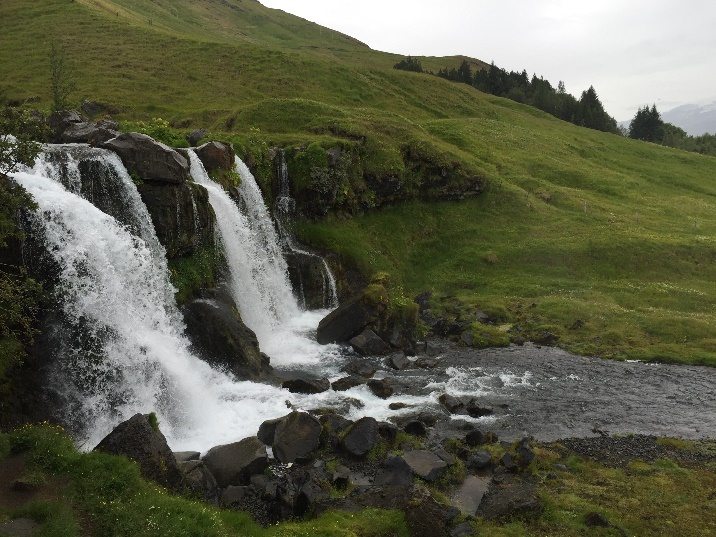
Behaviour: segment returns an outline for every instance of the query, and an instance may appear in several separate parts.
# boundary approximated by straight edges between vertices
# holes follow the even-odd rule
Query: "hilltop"
[[[429,75],[393,70],[399,56],[376,51],[353,39],[249,0],[154,2],[131,0],[5,0],[0,6],[4,30],[0,37],[0,90],[9,99],[49,107],[48,52],[52,40],[63,44],[76,77],[75,101],[85,98],[112,105],[114,118],[128,121],[127,128],[159,116],[169,121],[178,138],[192,128],[207,127],[215,137],[230,139],[244,156],[271,146],[291,147],[297,156],[312,142],[317,160],[308,160],[309,171],[322,165],[326,150],[337,147],[357,155],[360,168],[344,185],[359,211],[332,210],[327,218],[307,219],[297,227],[303,240],[367,274],[381,269],[390,272],[408,296],[432,290],[436,308],[466,319],[483,310],[516,341],[543,337],[575,352],[610,357],[716,364],[716,310],[713,213],[716,208],[716,160],[570,125],[535,109]],[[483,195],[457,202],[398,197],[378,211],[370,210],[375,188],[395,183],[406,192],[414,187],[416,167],[456,171],[456,178],[476,177],[486,185]],[[463,58],[420,58],[427,69],[456,66]]]

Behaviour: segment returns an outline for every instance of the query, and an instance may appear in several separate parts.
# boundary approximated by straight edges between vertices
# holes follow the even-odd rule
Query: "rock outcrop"
[[[202,459],[204,463],[216,480],[220,487],[227,487],[231,485],[244,485],[248,484],[251,476],[262,472],[268,465],[268,459],[265,446],[257,437],[250,437],[231,444],[214,447],[206,453]]]
[[[115,455],[122,455],[137,462],[141,472],[144,477],[174,490],[181,490],[183,478],[174,456],[167,443],[166,439],[157,426],[156,416],[137,414],[128,420],[120,424],[95,447],[95,451],[99,451]]]
[[[151,216],[158,238],[167,251],[169,260],[192,256],[203,248],[212,249],[214,242],[215,215],[209,203],[208,194],[204,187],[190,182],[169,183],[151,182],[143,182],[138,185],[138,190]]]
[[[273,380],[273,372],[267,356],[260,352],[258,341],[254,332],[244,324],[230,296],[224,291],[220,289],[203,291],[204,298],[195,299],[186,304],[183,309],[187,332],[196,353],[207,362],[229,370],[240,379],[249,380]]]
[[[146,135],[138,133],[124,133],[102,144],[101,147],[112,150],[118,154],[131,174],[135,174],[146,182],[181,184],[189,180],[189,164],[186,158],[177,151],[157,141]]]
[[[317,309],[331,307],[330,284],[323,259],[316,255],[304,252],[292,251],[285,254],[291,284],[296,294],[301,306],[307,309]]]
[[[225,143],[216,141],[211,141],[197,148],[196,153],[209,174],[213,174],[220,171],[225,171],[232,170],[234,165],[235,154],[231,146]]]

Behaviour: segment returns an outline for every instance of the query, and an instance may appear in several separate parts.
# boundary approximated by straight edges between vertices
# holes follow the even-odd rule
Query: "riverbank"
[[[203,536],[309,536],[381,537],[409,535],[404,515],[398,512],[374,510],[347,513],[331,512],[314,519],[262,528],[243,514],[221,509],[190,498],[173,495],[141,478],[137,466],[123,458],[95,452],[78,454],[68,436],[55,427],[33,426],[0,436],[0,473],[3,477],[0,493],[0,534],[19,535],[8,531],[10,520],[23,519],[43,536],[105,535],[162,536],[192,535]],[[581,440],[578,449],[570,441],[533,445],[536,456],[524,478],[535,484],[541,509],[491,521],[478,518],[459,523],[464,535],[518,536],[581,535],[586,531],[599,535],[671,536],[677,534],[707,536],[716,531],[713,489],[716,485],[716,442],[624,437],[613,440],[613,448],[604,452],[621,459],[618,465],[593,460],[583,454],[586,445],[603,450],[604,439]],[[622,460],[625,444],[659,446],[659,452],[638,447]]]

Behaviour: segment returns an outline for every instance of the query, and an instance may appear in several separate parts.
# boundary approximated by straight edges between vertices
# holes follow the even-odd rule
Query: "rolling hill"
[[[716,364],[716,245],[716,159],[579,128],[526,106],[435,77],[391,69],[400,56],[374,51],[356,40],[250,0],[75,0],[4,0],[0,4],[0,91],[10,100],[28,100],[40,108],[49,106],[49,48],[52,41],[63,43],[76,78],[75,101],[87,98],[116,106],[119,119],[133,121],[164,117],[179,131],[201,126],[241,144],[251,137],[268,145],[295,146],[316,142],[326,148],[336,145],[358,147],[376,177],[407,175],[403,154],[418,149],[436,162],[453,164],[488,181],[487,191],[478,198],[456,202],[408,202],[353,218],[335,215],[323,220],[300,223],[301,238],[320,249],[335,252],[363,271],[388,270],[408,295],[432,289],[438,306],[470,312],[479,307],[527,337],[547,332],[557,337],[560,345],[577,352],[610,357]],[[457,65],[463,58],[423,58],[428,69]]]

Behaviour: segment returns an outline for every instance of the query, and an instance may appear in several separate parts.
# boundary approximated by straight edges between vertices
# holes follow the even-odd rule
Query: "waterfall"
[[[134,183],[116,154],[81,146],[47,146],[34,167],[12,175],[13,179],[27,190],[37,204],[30,221],[59,270],[55,292],[64,318],[62,345],[55,349],[53,388],[64,398],[63,419],[76,433],[85,449],[90,449],[119,423],[137,413],[155,412],[173,450],[203,450],[254,435],[263,421],[285,415],[289,408],[343,408],[354,419],[371,414],[388,416],[388,402],[374,396],[363,386],[347,394],[331,391],[316,395],[293,394],[270,385],[236,380],[232,375],[216,370],[192,354],[174,298],[165,255]],[[338,367],[345,359],[337,345],[318,346],[312,333],[326,311],[301,311],[291,293],[278,239],[254,179],[240,161],[235,164],[242,176],[241,203],[237,204],[208,177],[196,155],[190,151],[193,178],[206,186],[217,217],[217,229],[231,272],[233,297],[247,319],[251,316],[263,351],[270,355],[274,366],[300,370],[335,379],[342,375]],[[124,199],[111,201],[119,191]]]
[[[336,346],[322,346],[317,344],[312,334],[326,311],[303,311],[298,305],[289,281],[287,267],[275,227],[255,179],[244,163],[237,156],[235,166],[242,180],[239,189],[240,201],[236,203],[224,189],[209,177],[201,161],[193,150],[188,150],[192,179],[207,189],[210,203],[217,216],[217,226],[229,269],[232,295],[244,322],[256,333],[261,349],[270,356],[273,365],[290,367],[303,364],[329,367],[341,354]]]
[[[279,180],[279,191],[276,197],[275,207],[276,219],[281,239],[285,249],[291,252],[307,257],[320,260],[323,276],[323,300],[324,306],[333,309],[339,306],[336,281],[326,261],[323,257],[300,248],[296,245],[291,228],[291,223],[293,219],[296,205],[295,199],[291,196],[288,172],[284,150],[280,150],[277,166],[277,173]],[[302,299],[305,306],[305,298],[301,289]]]
[[[252,435],[264,420],[286,414],[285,400],[299,406],[311,406],[305,398],[271,386],[250,382],[238,382],[231,376],[215,370],[192,354],[174,301],[165,260],[160,261],[149,245],[157,239],[151,221],[145,232],[154,237],[147,240],[129,225],[102,211],[87,200],[63,186],[65,166],[53,166],[44,155],[33,169],[13,174],[13,179],[29,192],[38,206],[32,217],[33,229],[42,234],[48,252],[60,269],[56,291],[64,315],[67,344],[58,350],[55,376],[51,381],[66,403],[63,416],[67,424],[84,429],[78,432],[87,448],[91,448],[119,422],[138,412],[156,412],[163,431],[174,449],[204,449]],[[146,209],[140,200],[132,221],[140,222]],[[121,183],[126,179],[125,171],[114,178]],[[130,179],[127,189],[134,186]]]
[[[294,298],[288,278],[287,269],[273,225],[255,181],[251,184],[242,176],[242,184],[239,190],[242,200],[241,209],[223,188],[209,177],[196,153],[188,150],[192,180],[208,189],[210,203],[216,215],[219,236],[229,267],[231,292],[244,322],[256,333],[260,343],[265,343],[273,334],[278,326],[299,314],[299,307]],[[237,160],[237,168],[244,164]]]
[[[141,198],[137,188],[119,157],[114,152],[81,144],[46,144],[29,172],[33,174],[52,179],[61,183],[69,191],[84,198],[102,211],[112,216],[144,240],[149,246],[157,261],[166,265],[166,251],[157,238],[149,213]]]

